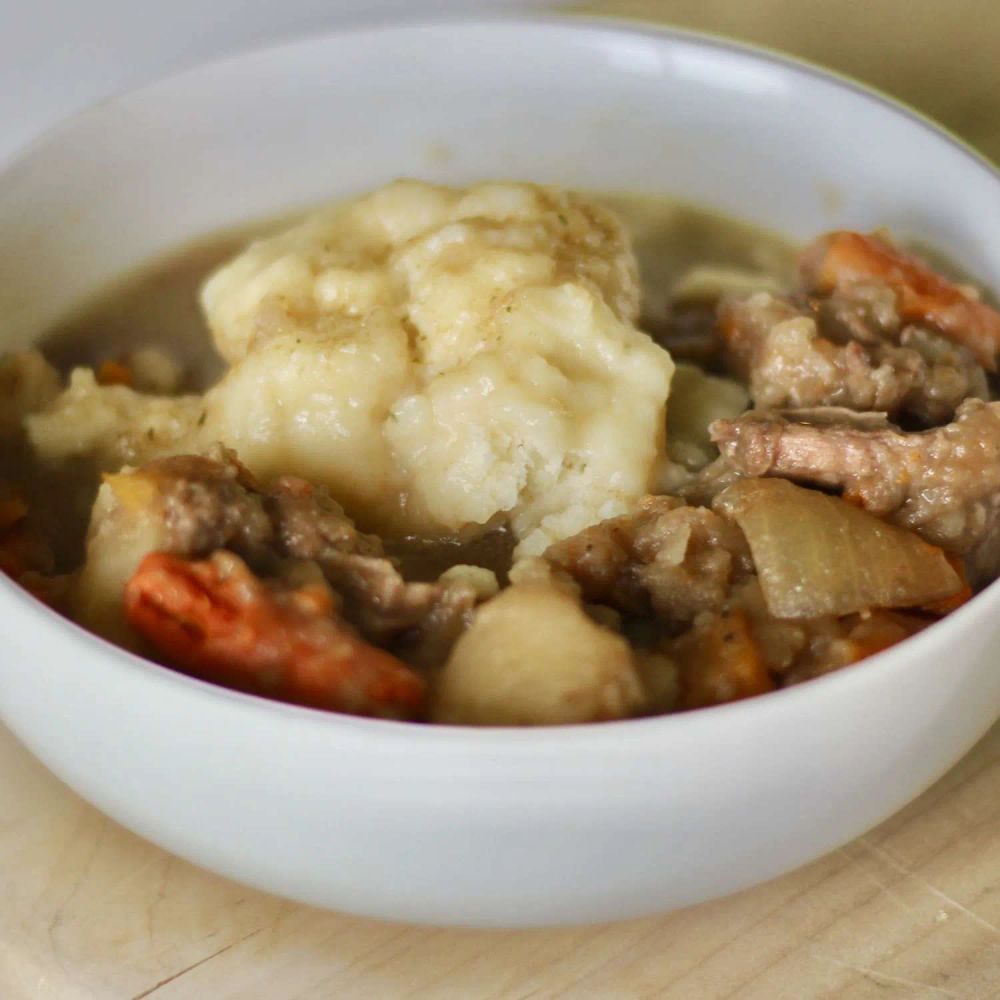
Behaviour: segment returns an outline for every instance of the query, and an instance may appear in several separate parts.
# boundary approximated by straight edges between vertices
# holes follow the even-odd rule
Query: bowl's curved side
[[[0,618],[8,632],[0,711],[15,733],[72,787],[126,825],[189,860],[285,896],[376,916],[439,923],[518,925],[606,920],[692,903],[776,875],[858,835],[927,786],[981,735],[1000,710],[1000,674],[994,662],[1000,594],[995,588],[938,626],[860,668],[743,704],[670,718],[544,731],[457,731],[325,716],[215,689],[140,661],[58,619],[0,579]],[[199,232],[410,172],[455,181],[504,173],[593,187],[668,190],[803,235],[830,226],[886,223],[948,248],[971,271],[1000,288],[1000,183],[982,164],[916,119],[810,70],[688,37],[608,25],[503,21],[362,31],[268,50],[195,70],[90,111],[50,135],[0,178],[0,299],[10,342],[27,339],[82,294],[134,261]]]
[[[2,714],[27,745],[70,786],[126,826],[182,857],[250,885],[312,904],[414,922],[492,926],[561,924],[626,918],[697,902],[771,878],[833,849],[888,816],[941,775],[992,724],[1000,698],[1000,675],[995,662],[996,626],[984,605],[957,630],[931,630],[923,643],[906,644],[842,685],[821,682],[756,702],[669,719],[531,732],[462,731],[339,719],[210,688],[76,636],[70,625],[12,643],[13,681],[0,690]]]

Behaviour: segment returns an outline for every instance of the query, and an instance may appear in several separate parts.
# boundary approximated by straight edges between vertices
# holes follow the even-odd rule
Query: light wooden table
[[[852,998],[1000,998],[1000,726],[939,784],[877,830],[805,869],[736,896],[669,916],[605,927],[531,932],[444,931],[383,924],[307,909],[244,889],[172,858],[102,817],[55,780],[0,727],[0,1000],[96,1000],[149,997],[164,1000],[411,998],[663,998],[667,1000],[815,1000]],[[783,47],[863,77],[922,106],[995,156],[1000,156],[1000,73],[992,40],[1000,38],[1000,4],[993,0],[616,0],[596,7],[662,17]]]

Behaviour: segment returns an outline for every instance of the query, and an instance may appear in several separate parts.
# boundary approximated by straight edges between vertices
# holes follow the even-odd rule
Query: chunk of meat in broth
[[[720,304],[718,327],[728,366],[746,380],[757,408],[796,408],[828,405],[883,412],[909,426],[930,427],[949,421],[964,398],[990,398],[985,369],[994,372],[996,351],[1000,341],[1000,315],[976,297],[974,290],[951,284],[918,259],[897,249],[886,238],[839,231],[818,239],[799,258],[800,290],[787,297],[769,293],[725,297]]]
[[[736,419],[717,421],[711,431],[726,463],[739,474],[778,476],[838,491],[870,511],[911,530],[942,549],[964,558],[971,581],[977,586],[994,577],[1000,569],[1000,404],[969,400],[961,404],[953,423],[924,432],[904,432],[874,416],[865,427],[834,412],[831,419],[822,419],[822,413],[748,413]]]
[[[405,581],[392,561],[384,556],[381,541],[375,536],[358,532],[339,506],[325,491],[295,477],[283,477],[275,482],[267,497],[267,505],[275,530],[276,549],[286,557],[317,562],[330,583],[344,598],[349,618],[357,622],[363,633],[376,641],[384,642],[395,636],[420,626],[438,607],[446,589],[437,583]],[[466,593],[462,612],[470,610],[475,602],[475,594]],[[443,603],[450,606],[456,594]]]
[[[700,611],[719,607],[724,602],[732,584],[752,573],[749,549],[738,527],[709,510],[688,506],[675,497],[644,497],[636,513],[605,521],[550,547],[544,557],[578,584],[586,601],[610,606],[629,615],[655,614],[660,620],[671,625],[687,625]]]
[[[671,663],[679,679],[676,708],[691,709],[749,697],[853,664],[912,635],[951,607],[930,607],[918,613],[866,608],[854,613],[806,618],[780,618],[769,610],[745,538],[737,525],[722,513],[689,506],[675,497],[648,497],[635,515],[610,519],[552,547],[544,555],[555,571],[573,581],[598,621],[606,620],[602,609],[610,607],[625,616],[621,627],[639,644],[639,651]]]
[[[864,333],[856,339],[842,337],[842,331],[821,322],[823,314],[768,293],[760,293],[743,300],[726,300],[719,309],[719,326],[730,368],[747,381],[755,406],[760,409],[841,406],[860,411],[880,411],[926,426],[950,419],[959,403],[967,397],[987,398],[988,390],[985,373],[968,350],[931,332],[907,326],[894,343],[881,338],[875,327],[858,323],[853,333]]]
[[[914,635],[931,623],[931,617],[892,610],[878,609],[837,617],[827,616],[808,619],[780,619],[769,613],[758,582],[754,577],[735,587],[723,607],[697,616],[691,629],[662,647],[680,666],[682,707],[693,708],[736,700],[801,682],[853,665]]]
[[[672,284],[664,315],[658,316],[642,315],[643,327],[679,361],[692,363],[705,371],[721,373],[726,371],[723,340],[720,333],[717,313],[720,303],[725,300],[746,297],[758,292],[780,292],[780,282],[767,272],[737,268],[699,265],[687,270]]]

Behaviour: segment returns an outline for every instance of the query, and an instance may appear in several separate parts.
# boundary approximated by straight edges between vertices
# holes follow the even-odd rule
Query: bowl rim
[[[151,697],[158,692],[186,703],[216,706],[258,722],[336,731],[392,746],[401,740],[486,752],[543,750],[569,753],[621,744],[623,740],[660,742],[668,736],[701,738],[730,725],[735,716],[748,726],[763,726],[833,692],[904,681],[910,652],[945,640],[1000,603],[1000,579],[991,583],[964,605],[916,635],[863,661],[863,669],[844,669],[761,696],[687,712],[608,721],[531,727],[503,726],[482,727],[395,721],[354,716],[282,702],[226,688],[185,674],[117,646],[45,605],[5,575],[0,573],[0,616],[18,622],[17,631],[35,636],[36,630],[56,636],[65,647],[77,644],[90,669],[97,660],[114,675],[147,678]],[[446,32],[499,26],[573,34],[623,35],[704,50],[767,66],[792,77],[803,76],[851,94],[853,100],[877,105],[950,147],[990,181],[1000,187],[1000,167],[960,137],[905,102],[839,72],[765,46],[738,41],[724,35],[617,16],[506,11],[402,16],[385,21],[363,19],[325,31],[294,34],[275,42],[248,47],[152,76],[60,119],[0,160],[0,186],[7,173],[20,167],[50,143],[58,142],[64,130],[83,122],[90,115],[124,100],[140,99],[157,88],[253,58],[308,45],[321,45],[345,36],[382,35],[410,31]],[[34,640],[16,644],[26,649]]]

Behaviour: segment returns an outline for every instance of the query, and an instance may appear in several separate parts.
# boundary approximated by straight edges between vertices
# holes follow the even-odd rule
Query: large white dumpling
[[[463,190],[414,181],[398,181],[355,201],[321,210],[294,228],[255,243],[212,276],[203,289],[202,304],[218,349],[231,362],[268,337],[288,333],[322,337],[325,328],[343,317],[362,316],[379,307],[391,307],[412,336],[417,359],[438,372],[463,361],[489,341],[496,308],[506,293],[526,285],[577,281],[592,287],[621,318],[633,321],[639,312],[638,271],[623,228],[613,213],[575,194],[530,184],[486,183]]]
[[[662,450],[663,411],[673,367],[667,355],[634,327],[640,297],[635,261],[619,221],[604,208],[580,196],[536,185],[491,183],[460,190],[402,180],[348,205],[327,209],[277,237],[258,242],[214,275],[204,288],[203,303],[217,345],[236,367],[213,395],[206,433],[216,432],[259,475],[283,468],[321,479],[371,527],[403,532],[444,533],[507,516],[523,542],[518,554],[535,552],[598,519],[620,513],[650,485],[651,471]],[[409,350],[406,375],[395,362],[378,367],[378,387],[361,390],[367,334],[356,338],[358,355],[348,362],[333,344],[337,332],[374,314],[393,314]],[[317,405],[326,384],[340,392],[365,392],[381,404],[395,392],[380,437],[370,405],[347,432],[341,404],[331,401],[328,419]],[[283,357],[293,337],[299,352],[336,350],[338,360],[290,370]],[[252,421],[247,406],[252,398],[259,416]],[[274,370],[275,392],[265,387]],[[293,415],[290,398],[303,404]]]

